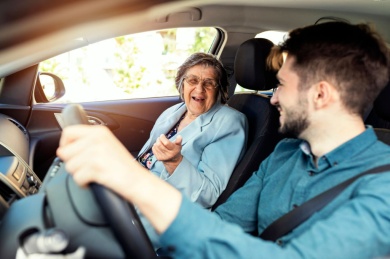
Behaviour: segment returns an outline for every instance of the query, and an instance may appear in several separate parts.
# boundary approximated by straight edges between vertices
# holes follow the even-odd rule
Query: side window
[[[217,36],[217,30],[213,28],[178,28],[166,30],[146,32],[118,37],[95,43],[63,54],[41,62],[38,71],[52,73],[63,79],[66,94],[55,102],[60,103],[97,101],[125,99],[178,95],[175,85],[174,80],[178,66],[191,54],[195,52],[208,52]],[[51,93],[46,93],[46,88],[42,88],[46,95]]]
[[[277,45],[281,42],[283,42],[284,38],[288,33],[289,32],[275,31],[265,31],[256,35],[255,38],[263,38],[267,39],[271,41],[276,45]],[[243,92],[250,92],[254,90],[249,90],[244,88],[237,84],[235,90],[236,93]]]

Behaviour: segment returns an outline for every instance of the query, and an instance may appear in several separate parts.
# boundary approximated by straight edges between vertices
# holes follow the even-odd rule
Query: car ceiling
[[[326,16],[333,16],[345,18],[354,23],[369,21],[374,23],[376,27],[386,39],[390,43],[390,0],[329,0],[325,1],[303,0],[201,0],[194,1],[144,0],[36,0],[32,1],[18,0],[3,0],[0,4],[0,77],[8,75],[38,62],[69,50],[108,38],[137,32],[175,27],[216,26],[227,32],[230,38],[229,44],[234,47],[247,38],[252,37],[257,33],[268,29],[287,31],[294,28],[314,23],[318,18]],[[198,9],[201,14],[200,19],[195,18]]]

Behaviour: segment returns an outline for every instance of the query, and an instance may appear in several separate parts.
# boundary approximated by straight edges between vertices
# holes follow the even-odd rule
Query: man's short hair
[[[390,78],[390,54],[385,42],[378,33],[367,24],[361,24],[353,25],[347,22],[335,21],[318,24],[296,29],[289,33],[289,37],[279,46],[277,52],[281,53],[286,52],[296,58],[292,68],[298,75],[300,79],[300,87],[302,91],[314,84],[323,80],[328,82],[335,86],[340,94],[341,100],[344,105],[351,113],[363,115],[366,108],[370,106],[380,92],[385,86]]]

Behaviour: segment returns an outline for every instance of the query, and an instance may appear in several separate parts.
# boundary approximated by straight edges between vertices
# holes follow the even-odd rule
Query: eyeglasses
[[[217,82],[213,79],[206,79],[202,80],[198,77],[193,75],[188,76],[184,77],[184,79],[191,87],[195,87],[196,86],[200,83],[204,89],[211,90],[216,88],[217,86]]]

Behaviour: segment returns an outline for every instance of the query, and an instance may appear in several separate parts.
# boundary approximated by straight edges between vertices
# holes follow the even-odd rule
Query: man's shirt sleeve
[[[289,242],[281,246],[247,234],[237,225],[223,221],[216,215],[207,211],[183,198],[182,205],[176,218],[161,237],[161,241],[164,247],[169,247],[174,258],[296,258],[374,258],[390,254],[390,188],[390,173],[369,176],[349,187],[357,191],[352,192],[353,198],[342,204],[328,218],[315,220],[303,233],[296,234]]]

